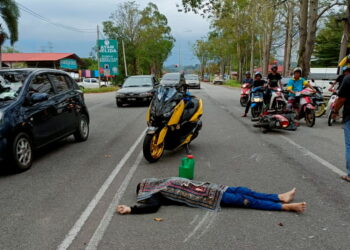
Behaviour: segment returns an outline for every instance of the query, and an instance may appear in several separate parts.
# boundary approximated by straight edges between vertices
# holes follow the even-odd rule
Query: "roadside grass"
[[[224,85],[232,87],[240,88],[241,86],[241,85],[238,81],[234,80],[228,80],[224,82]]]
[[[82,90],[84,94],[99,93],[113,92],[118,90],[119,88],[120,87],[112,86],[110,87],[93,88],[88,88],[82,89]]]

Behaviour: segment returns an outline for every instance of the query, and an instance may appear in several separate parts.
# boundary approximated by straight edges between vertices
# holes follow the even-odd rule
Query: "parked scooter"
[[[316,117],[320,117],[324,115],[326,112],[326,105],[324,101],[323,94],[323,89],[317,86],[313,86],[313,88],[317,91],[311,97],[312,100],[315,106],[315,115]]]
[[[287,100],[286,100],[284,95],[282,89],[278,87],[271,89],[271,97],[269,105],[269,110],[273,110],[278,113],[283,113],[285,110],[287,106]]]
[[[261,86],[260,86],[252,89],[251,104],[251,112],[252,118],[256,118],[262,113],[264,105],[264,92],[265,88]]]
[[[248,103],[251,89],[251,85],[248,83],[243,83],[241,87],[240,103],[242,107],[246,107],[247,103]]]
[[[331,126],[337,121],[332,118],[334,106],[336,101],[338,98],[337,92],[335,91],[334,91],[328,102],[326,110],[327,118],[328,116],[328,126]],[[339,111],[339,118],[342,119],[343,110],[343,106]]]
[[[310,88],[306,88],[301,91],[302,92],[297,92],[296,95],[296,101],[293,108],[295,113],[296,113],[296,119],[298,120],[302,120],[300,119],[305,118],[306,123],[308,127],[314,127],[316,118],[315,113],[315,106],[311,98],[311,96],[315,93]]]

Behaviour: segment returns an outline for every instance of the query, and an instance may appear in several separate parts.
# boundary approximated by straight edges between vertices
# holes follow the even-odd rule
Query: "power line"
[[[76,32],[87,33],[95,33],[94,29],[88,29],[78,28],[71,26],[69,26],[54,22],[47,18],[41,15],[27,7],[22,4],[18,2],[16,2],[19,8],[23,11],[43,21],[52,25],[72,31]]]

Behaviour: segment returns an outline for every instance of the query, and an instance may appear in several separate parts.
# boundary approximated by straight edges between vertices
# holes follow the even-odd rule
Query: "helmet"
[[[271,70],[276,69],[278,69],[278,66],[276,65],[272,65]]]
[[[247,75],[251,75],[250,71],[248,71],[244,74]]]
[[[300,72],[298,73],[302,74],[302,69],[299,67],[298,67],[293,70],[293,74],[297,72]]]
[[[255,77],[259,75],[261,78],[262,76],[261,72],[256,72],[255,75]]]
[[[349,65],[346,65],[342,67],[342,72],[344,73],[346,71],[350,72],[350,68]]]

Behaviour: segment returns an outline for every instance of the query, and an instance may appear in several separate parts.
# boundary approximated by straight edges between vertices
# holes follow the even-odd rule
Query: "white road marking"
[[[216,218],[217,214],[216,212],[209,220],[209,221],[206,226],[205,228],[200,235],[196,237],[196,239],[200,239],[206,232],[207,234],[207,232],[214,222]]]
[[[200,216],[198,214],[196,215],[195,216],[191,222],[190,221],[190,225],[194,224],[198,218]]]
[[[208,217],[211,212],[208,211],[203,217],[202,219],[189,235],[187,236],[183,242],[185,243],[186,242],[202,227],[208,218]]]
[[[142,150],[137,157],[136,161],[130,169],[124,180],[120,186],[116,194],[105,213],[99,225],[95,231],[86,248],[86,250],[96,250],[106,231],[114,215],[116,206],[119,204],[120,200],[124,194],[129,184],[143,157]]]
[[[295,142],[286,136],[280,135],[282,138],[297,148],[303,153],[305,153],[305,155],[317,161],[335,173],[341,176],[343,175],[347,175],[346,173],[335,166],[329,162],[315,154]]]
[[[68,249],[84,225],[86,221],[93,211],[98,203],[101,199],[117,175],[128,160],[144,136],[146,128],[140,135],[132,146],[130,147],[128,151],[116,166],[94,197],[90,202],[68,233],[62,243],[58,246],[57,250],[64,250]]]

